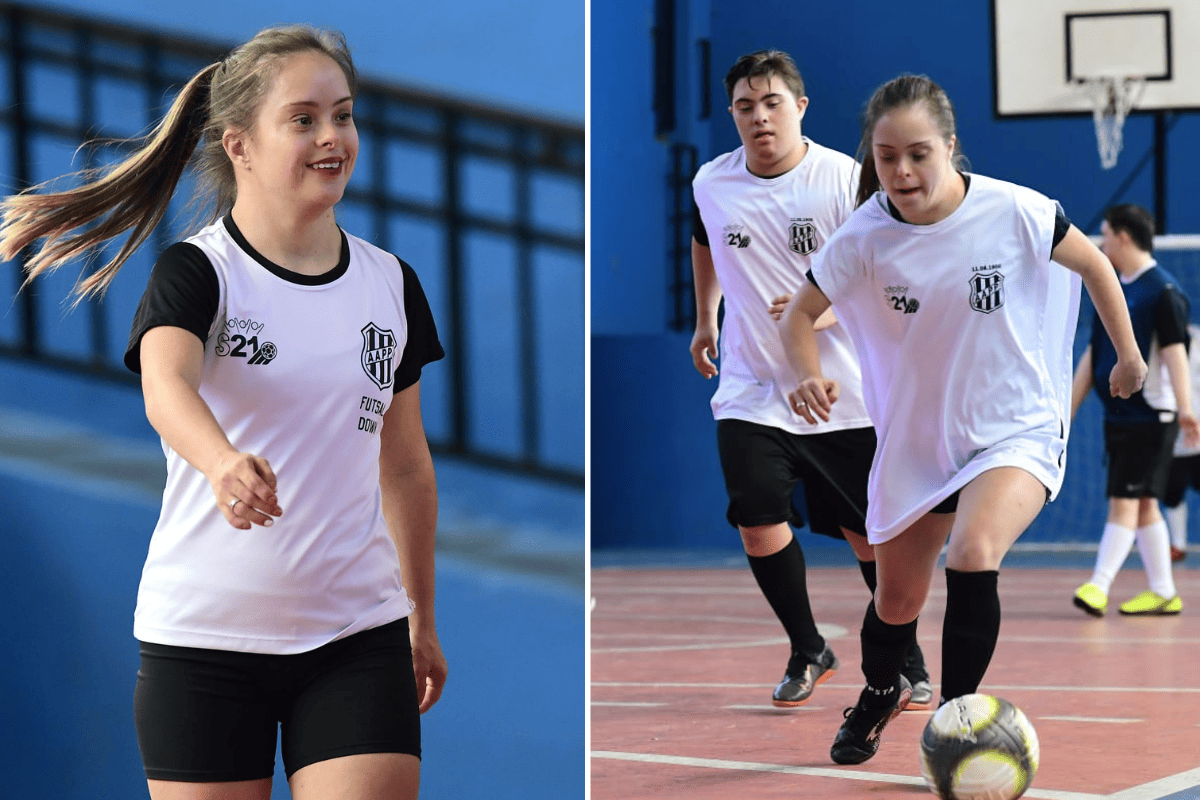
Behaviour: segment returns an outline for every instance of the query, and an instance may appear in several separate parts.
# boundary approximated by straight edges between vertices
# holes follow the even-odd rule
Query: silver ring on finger
[[[240,498],[234,497],[229,505],[231,512],[238,503],[241,502]]]

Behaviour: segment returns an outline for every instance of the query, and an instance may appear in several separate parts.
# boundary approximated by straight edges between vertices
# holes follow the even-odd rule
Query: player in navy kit
[[[44,236],[46,240],[26,268],[33,278],[131,228],[135,233],[114,261],[75,287],[80,296],[101,292],[164,212],[185,166],[198,146],[200,178],[215,199],[214,222],[161,254],[137,312],[125,361],[141,377],[147,415],[162,438],[169,468],[163,506],[144,567],[134,622],[142,657],[135,694],[135,721],[152,799],[268,800],[279,730],[292,797],[303,800],[343,796],[376,800],[417,797],[420,767],[420,715],[438,700],[448,673],[433,619],[436,482],[420,416],[419,383],[422,366],[443,356],[430,308],[410,266],[340,229],[334,215],[359,153],[353,111],[356,75],[341,35],[295,26],[265,30],[219,63],[206,67],[182,89],[162,123],[131,158],[63,193],[41,187],[5,200],[0,246],[7,259]]]
[[[785,344],[802,382],[789,399],[807,421],[826,420],[839,401],[837,382],[824,374],[814,335],[815,323],[831,306],[853,338],[862,363],[864,393],[880,440],[870,478],[867,530],[876,553],[879,585],[866,613],[861,634],[865,687],[835,737],[830,754],[835,763],[860,763],[875,755],[884,726],[906,706],[910,690],[900,671],[941,552],[946,547],[946,609],[943,627],[941,696],[945,701],[977,690],[991,659],[1001,626],[997,571],[1007,550],[1061,485],[1069,422],[1071,351],[1082,277],[1120,356],[1109,376],[1111,391],[1125,397],[1138,389],[1146,375],[1116,278],[1106,259],[1051,200],[1030,189],[962,171],[953,108],[943,90],[925,76],[904,75],[878,88],[864,113],[859,207],[813,262],[810,279],[784,312]]]
[[[1102,227],[1102,246],[1119,275],[1141,352],[1150,369],[1143,390],[1126,399],[1102,396],[1105,420],[1104,429],[1108,468],[1108,514],[1091,579],[1077,589],[1072,602],[1086,613],[1101,617],[1107,609],[1109,589],[1135,540],[1148,578],[1148,589],[1120,605],[1119,612],[1128,615],[1173,615],[1182,611],[1182,598],[1177,594],[1171,570],[1169,533],[1157,500],[1166,496],[1174,444],[1181,431],[1187,446],[1200,444],[1200,424],[1193,410],[1187,349],[1189,302],[1174,276],[1159,266],[1153,256],[1154,221],[1149,212],[1131,203],[1108,208]],[[1098,377],[1108,373],[1117,356],[1101,325],[1093,324],[1092,339],[1077,368],[1072,397],[1072,414],[1077,410]]]
[[[816,686],[834,674],[840,663],[817,628],[808,596],[804,555],[789,526],[804,524],[792,506],[792,492],[803,483],[810,530],[850,542],[868,587],[874,591],[875,557],[865,538],[866,482],[876,437],[858,391],[860,370],[849,336],[829,317],[821,332],[822,362],[844,387],[843,403],[834,417],[815,430],[789,408],[786,393],[796,381],[783,352],[771,306],[803,285],[809,261],[852,211],[855,161],[802,136],[801,122],[809,102],[793,59],[779,51],[760,51],[740,58],[727,73],[725,85],[742,146],[703,165],[694,180],[696,220],[692,250],[697,302],[697,326],[690,348],[696,370],[709,379],[718,373],[710,358],[716,356],[718,308],[724,298],[719,385],[711,403],[717,426],[718,451],[729,498],[727,520],[738,529],[754,578],[789,636],[791,652],[784,676],[771,695],[775,706],[794,707],[807,703]],[[914,638],[904,666],[917,695],[913,708],[927,708],[933,696],[922,654]]]

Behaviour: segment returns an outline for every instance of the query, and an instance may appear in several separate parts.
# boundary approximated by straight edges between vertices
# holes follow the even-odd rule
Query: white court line
[[[1120,791],[1108,796],[1105,800],[1147,800],[1151,798],[1161,798],[1170,794],[1187,790],[1200,790],[1200,767],[1188,771]]]
[[[807,705],[799,707],[778,707],[768,704],[733,704],[720,707],[725,710],[772,711],[777,712],[782,715],[791,714],[797,712],[808,712],[825,710],[825,707],[819,706],[811,706]]]
[[[641,702],[601,701],[592,701],[591,706],[620,707],[660,707],[668,704],[664,702]]]
[[[1143,723],[1145,719],[1133,718],[1088,717],[1082,716],[1039,716],[1039,720],[1091,723],[1114,724]]]
[[[1002,635],[999,643],[1044,644],[1079,644],[1100,641],[1107,645],[1200,645],[1200,637],[1160,637],[1106,636],[1094,637],[1081,635],[1073,636],[1038,636]],[[690,639],[694,641],[720,638],[720,634],[689,635],[684,634],[661,635],[646,633],[629,634],[613,633],[599,634],[594,632],[592,636],[593,641],[600,639]],[[818,628],[826,638],[836,639],[845,637],[848,632],[846,628],[825,623],[818,623]],[[931,634],[917,637],[922,641],[928,643],[940,643],[940,637]],[[607,650],[595,649],[591,652],[625,652],[625,650]],[[787,643],[786,637],[779,637],[774,643]],[[776,620],[771,620],[771,624],[777,624]]]
[[[879,782],[910,786],[925,787],[924,780],[918,777],[832,768],[807,767],[750,762],[695,758],[655,754],[627,753],[608,751],[591,751],[591,757],[640,762],[723,770],[759,772],[850,780]],[[1036,800],[1107,800],[1102,795],[1046,790],[1031,788],[1022,796]],[[1131,796],[1120,800],[1134,800]]]
[[[762,646],[784,644],[789,641],[786,636],[759,640],[716,642],[651,646],[611,647],[599,648],[592,648],[591,653],[596,654],[666,652],[758,647]]]
[[[591,649],[591,653],[598,654],[690,651],[699,650],[710,650],[732,648],[745,648],[789,644],[787,636],[775,636],[770,638],[745,640],[708,641],[689,644],[666,644],[650,646],[606,647]],[[818,631],[827,639],[839,639],[848,635],[848,630],[840,626],[824,623],[818,623]]]
[[[980,688],[988,693],[1021,691],[1036,692],[1135,693],[1164,694],[1200,694],[1200,687],[1140,687],[1134,686],[1112,687],[1080,686],[1040,686],[990,683]],[[590,684],[594,687],[615,688],[679,688],[732,689],[759,688],[773,685],[765,683],[716,683],[686,682],[634,682],[594,681]],[[862,683],[855,684],[824,682],[821,688],[854,689],[861,689]]]

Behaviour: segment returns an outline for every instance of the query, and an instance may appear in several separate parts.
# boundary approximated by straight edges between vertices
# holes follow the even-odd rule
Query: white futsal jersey
[[[406,299],[427,310],[424,296],[410,269],[394,256],[346,234],[341,262],[332,276],[304,276],[282,270],[254,252],[227,218],[168,250],[160,260],[210,262],[219,285],[216,312],[207,331],[200,393],[235,448],[267,458],[277,477],[281,515],[271,527],[233,528],[223,517],[206,478],[163,441],[169,471],[160,518],[152,536],[138,594],[134,633],[139,640],[177,646],[281,654],[309,651],[332,640],[407,616],[413,608],[401,582],[398,556],[382,515],[379,481],[380,425],[393,397],[406,348],[432,328],[432,316],[406,310]],[[187,304],[190,297],[175,284],[165,291],[153,279],[141,306],[135,328],[127,363],[137,367],[136,350],[142,332],[155,324],[171,324],[171,307]],[[217,292],[211,271],[196,271]]]
[[[857,166],[852,158],[804,138],[809,150],[797,166],[779,177],[761,178],[748,171],[743,147],[703,164],[693,181],[694,196],[706,233],[725,308],[720,340],[719,385],[710,403],[715,419],[738,419],[803,434],[867,427],[871,424],[861,397],[861,374],[851,339],[840,323],[817,333],[824,375],[840,382],[841,396],[828,421],[811,425],[793,411],[786,397],[799,383],[784,353],[778,324],[767,311],[773,297],[797,293],[805,283],[810,262],[853,211],[853,195],[857,182]]]
[[[868,540],[875,545],[892,538],[983,471],[1004,465],[1025,468],[1045,485],[1053,499],[1062,484],[1070,413],[1072,350],[1081,287],[1079,276],[1050,261],[1057,204],[1033,190],[973,174],[964,201],[949,217],[930,225],[911,225],[895,219],[888,211],[886,195],[881,191],[861,206],[814,261],[813,277],[854,339],[862,363],[864,396],[879,439],[869,479]]]

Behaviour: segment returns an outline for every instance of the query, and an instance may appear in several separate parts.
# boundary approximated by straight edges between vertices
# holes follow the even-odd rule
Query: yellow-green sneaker
[[[1124,615],[1172,615],[1179,614],[1182,609],[1182,601],[1179,595],[1169,599],[1165,598],[1150,590],[1146,590],[1119,606],[1119,612]]]
[[[1094,583],[1088,582],[1077,589],[1073,599],[1075,605],[1090,615],[1099,617],[1104,615],[1108,602],[1107,594]]]

